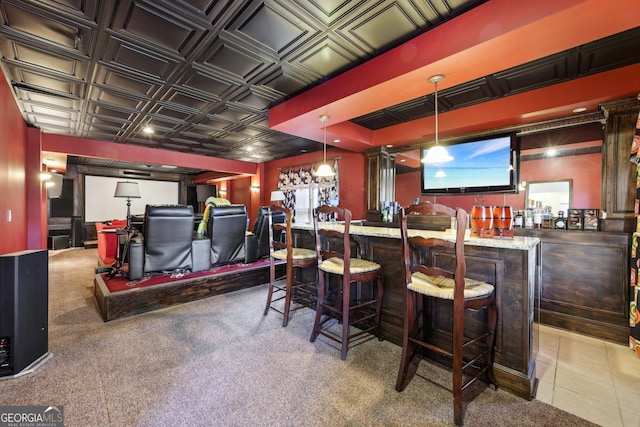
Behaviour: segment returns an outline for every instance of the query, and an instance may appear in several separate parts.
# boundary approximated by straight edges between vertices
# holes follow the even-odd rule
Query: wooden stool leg
[[[316,306],[316,314],[310,342],[314,342],[319,334],[321,325],[321,319],[323,312],[323,306],[325,295],[325,284],[324,280],[325,276],[325,273],[321,271],[318,271],[317,303]]]
[[[486,362],[488,367],[487,370],[487,380],[493,389],[497,389],[497,382],[494,371],[493,366],[495,354],[495,334],[497,322],[497,310],[495,300],[487,307],[488,321],[488,326],[491,332],[487,338],[486,343],[489,350],[487,354]]]
[[[292,296],[293,288],[293,272],[291,266],[287,265],[286,272],[286,288],[285,301],[283,313],[283,327],[287,327],[289,316]]]
[[[376,280],[377,284],[377,288],[376,297],[378,301],[376,307],[376,335],[380,341],[384,340],[380,327],[381,319],[381,313],[383,294],[384,290],[383,289],[383,276],[381,270]]]
[[[275,277],[275,267],[273,261],[274,260],[271,260],[270,271],[270,280],[267,300],[264,312],[265,317],[268,314],[271,304],[273,294]]]
[[[453,334],[452,338],[453,342],[453,359],[452,363],[453,379],[454,420],[456,425],[461,426],[463,422],[463,411],[462,380],[463,350],[464,328],[464,301],[454,301],[453,306]]]
[[[404,325],[403,332],[403,339],[401,360],[396,385],[396,390],[400,392],[407,386],[407,374],[410,363],[414,345],[410,342],[409,337],[413,337],[414,333],[414,293],[408,290],[405,295]]]
[[[342,322],[341,355],[341,360],[346,360],[346,357],[348,348],[350,327],[349,323],[350,311],[350,287],[351,285],[346,278],[343,278],[342,289]]]

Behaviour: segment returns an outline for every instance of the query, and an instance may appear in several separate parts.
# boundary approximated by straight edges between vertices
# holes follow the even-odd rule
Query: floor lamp
[[[285,193],[281,190],[275,190],[271,192],[270,202],[275,202],[277,205],[277,202],[281,202],[282,205],[284,205],[285,197]]]
[[[131,216],[130,212],[131,200],[133,198],[141,198],[138,183],[135,182],[123,181],[117,183],[115,192],[114,197],[127,199],[127,230],[129,230],[131,226]]]

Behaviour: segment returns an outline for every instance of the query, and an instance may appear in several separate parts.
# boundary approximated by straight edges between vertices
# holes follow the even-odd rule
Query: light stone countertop
[[[536,246],[539,242],[539,238],[533,237],[516,236],[512,238],[484,238],[470,237],[468,229],[465,239],[465,245],[524,250],[529,250]],[[351,234],[376,237],[400,238],[400,228],[365,226],[351,225],[350,230]],[[455,241],[455,230],[440,231],[422,230],[411,229],[408,234],[411,236],[418,235],[426,237],[435,237],[451,241]],[[335,229],[341,231],[345,228],[342,222],[323,222],[321,228]],[[313,231],[313,224],[293,224],[293,229],[299,229]]]

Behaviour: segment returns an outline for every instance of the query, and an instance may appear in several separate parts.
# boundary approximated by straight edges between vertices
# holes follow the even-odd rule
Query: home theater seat
[[[140,280],[145,274],[180,270],[201,271],[210,268],[210,262],[207,256],[209,252],[208,239],[195,239],[193,230],[194,216],[192,207],[187,205],[146,205],[142,235],[134,236],[130,244],[129,275],[129,280]]]
[[[245,205],[235,205],[217,206],[211,205],[207,222],[206,235],[211,240],[211,265],[217,265],[245,261],[245,243],[248,225],[248,217]]]

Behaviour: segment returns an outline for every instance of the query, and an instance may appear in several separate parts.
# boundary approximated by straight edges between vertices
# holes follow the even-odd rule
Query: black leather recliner
[[[256,248],[257,252],[255,259],[263,258],[269,256],[269,227],[268,214],[269,206],[259,206],[257,217],[252,232],[256,240]],[[284,223],[286,219],[284,212],[278,211],[274,211],[272,214],[272,219],[273,223]]]
[[[212,205],[209,212],[209,217],[207,223],[206,236],[211,240],[211,264],[213,265],[245,261],[245,238],[247,233],[248,223],[248,218],[245,206],[241,205],[214,206]]]
[[[202,271],[209,269],[211,265],[209,243],[208,239],[194,239],[194,215],[192,205],[146,205],[142,235],[133,238],[130,244],[129,267],[129,279],[134,280],[140,279],[147,273],[181,270]]]

